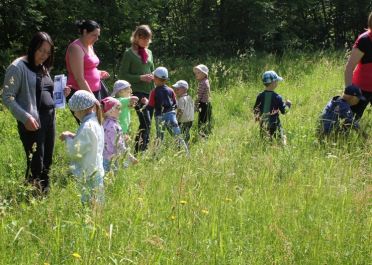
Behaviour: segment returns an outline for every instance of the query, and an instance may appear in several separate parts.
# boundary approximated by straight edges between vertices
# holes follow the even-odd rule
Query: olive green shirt
[[[147,74],[151,74],[154,70],[154,66],[152,52],[148,49],[145,50],[148,52],[148,59],[146,65],[142,62],[140,57],[131,49],[133,48],[128,48],[125,52],[122,59],[120,66],[118,75],[119,79],[123,79],[129,82],[131,85],[133,92],[140,92],[149,94],[151,90],[154,86],[153,82],[147,83],[140,80],[140,75]]]

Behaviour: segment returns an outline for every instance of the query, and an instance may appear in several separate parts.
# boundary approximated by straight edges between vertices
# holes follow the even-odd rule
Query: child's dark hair
[[[53,64],[54,58],[54,44],[50,36],[45,32],[37,32],[33,37],[29,44],[28,50],[27,53],[27,59],[33,69],[37,69],[38,65],[35,65],[35,54],[38,49],[42,46],[43,42],[45,42],[49,43],[51,47],[50,54],[46,60],[43,64],[41,68],[42,74],[46,75],[48,71],[49,71]]]
[[[81,21],[76,21],[75,24],[78,27],[79,31],[79,32],[82,36],[85,29],[87,33],[89,33],[97,29],[100,29],[100,25],[95,21],[91,20],[79,20]]]

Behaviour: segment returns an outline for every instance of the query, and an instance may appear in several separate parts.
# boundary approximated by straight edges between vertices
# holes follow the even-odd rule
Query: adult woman
[[[139,98],[139,103],[136,107],[136,111],[139,121],[139,127],[135,142],[135,152],[146,150],[148,145],[151,125],[152,111],[143,106],[149,96],[150,91],[154,87],[153,82],[153,76],[152,74],[154,67],[152,52],[147,48],[151,42],[152,32],[148,25],[139,25],[132,34],[130,41],[131,41],[132,46],[125,51],[121,63],[119,71],[119,78],[129,81],[132,85],[133,95]]]
[[[98,66],[100,62],[93,48],[94,43],[97,41],[100,35],[100,27],[97,22],[90,20],[84,20],[76,22],[76,24],[80,33],[80,37],[69,44],[65,58],[66,62],[66,66],[68,73],[67,85],[71,87],[71,93],[68,95],[67,100],[78,90],[86,90],[93,93],[98,100],[101,100],[100,93],[101,85],[100,80],[108,78],[109,76],[108,72],[98,70]]]
[[[370,12],[368,20],[368,27],[367,31],[363,33],[359,36],[355,42],[350,56],[345,69],[345,85],[346,87],[352,84],[361,88],[363,96],[366,98],[366,101],[361,101],[356,105],[352,107],[353,112],[356,114],[356,118],[359,119],[361,118],[365,109],[368,105],[368,103],[372,104],[372,12]]]
[[[17,119],[19,136],[23,144],[26,155],[27,167],[25,176],[27,181],[36,187],[42,192],[48,191],[49,183],[49,173],[52,162],[52,156],[54,148],[55,138],[55,112],[53,96],[53,81],[48,73],[53,63],[54,45],[49,35],[44,32],[39,32],[34,35],[29,45],[27,55],[19,58],[12,62],[6,71],[4,82],[3,102],[9,109],[13,116]]]

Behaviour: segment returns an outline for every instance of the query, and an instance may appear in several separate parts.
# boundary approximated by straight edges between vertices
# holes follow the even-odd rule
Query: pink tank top
[[[81,47],[84,53],[84,59],[83,57],[84,63],[84,77],[88,84],[92,92],[96,92],[96,91],[100,90],[100,73],[98,69],[97,68],[100,62],[98,57],[94,54],[95,55],[90,55],[86,53],[79,39],[78,39],[70,43],[70,44],[68,48],[72,45],[76,44],[77,45]],[[68,73],[67,85],[71,85],[73,89],[78,90],[80,89],[76,80],[75,79],[70,67],[68,52],[67,52],[65,57],[66,65],[66,66]]]

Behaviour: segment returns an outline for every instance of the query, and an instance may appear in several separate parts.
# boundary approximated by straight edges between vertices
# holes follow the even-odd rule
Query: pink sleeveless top
[[[98,69],[97,68],[99,64],[99,59],[95,54],[93,55],[88,55],[85,51],[79,39],[78,39],[70,43],[70,44],[68,48],[72,45],[76,44],[77,45],[81,47],[84,53],[83,63],[84,65],[84,77],[88,84],[92,92],[96,92],[96,91],[100,90],[100,73]],[[67,85],[71,85],[73,89],[78,90],[80,89],[76,80],[75,79],[70,66],[68,52],[66,52],[65,60],[66,62],[66,66],[68,73]]]

